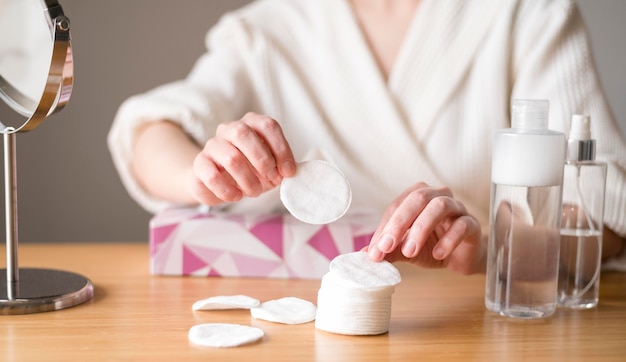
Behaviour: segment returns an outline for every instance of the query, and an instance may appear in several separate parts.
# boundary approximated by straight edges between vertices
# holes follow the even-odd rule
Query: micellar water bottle
[[[494,138],[492,166],[492,180],[485,302],[487,309],[504,316],[523,318],[540,318],[549,316],[556,310],[557,276],[559,257],[559,233],[560,229],[563,174],[563,167],[565,159],[565,134],[547,129],[549,101],[539,100],[515,100],[512,105],[512,127],[498,131]]]

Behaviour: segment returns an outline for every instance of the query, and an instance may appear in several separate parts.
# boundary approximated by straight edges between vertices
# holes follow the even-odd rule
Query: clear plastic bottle
[[[549,316],[555,311],[557,303],[557,274],[558,270],[563,172],[565,156],[565,134],[547,129],[549,104],[546,100],[515,100],[512,105],[512,128],[500,130],[495,135],[493,148],[490,223],[488,247],[485,304],[488,309],[501,315],[519,318],[540,318]]]
[[[596,307],[598,302],[603,230],[603,218],[607,165],[603,162],[595,161],[595,141],[591,137],[589,117],[574,114],[568,141],[563,186],[563,215],[561,223],[561,237],[558,291],[558,303],[562,306],[580,309]]]

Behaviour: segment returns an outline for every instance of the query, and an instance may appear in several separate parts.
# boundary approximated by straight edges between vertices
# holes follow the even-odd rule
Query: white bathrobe
[[[109,145],[122,180],[136,201],[153,213],[170,205],[147,194],[137,183],[130,171],[133,131],[139,122],[166,119],[179,123],[201,145],[212,135],[220,122],[240,119],[248,110],[268,115],[280,122],[298,160],[321,157],[337,165],[347,175],[353,190],[352,210],[366,208],[380,211],[404,190],[419,181],[448,187],[485,226],[489,215],[492,138],[497,129],[510,127],[509,109],[512,98],[548,99],[551,103],[549,128],[567,133],[572,113],[591,114],[594,134],[598,141],[598,159],[609,162],[606,225],[626,237],[626,147],[605,101],[596,75],[584,26],[576,5],[570,0],[422,0],[387,81],[383,77],[361,31],[347,0],[261,0],[223,17],[207,37],[208,52],[200,58],[187,78],[131,98],[121,106],[109,136]],[[224,206],[234,211],[269,211],[280,206],[275,190],[259,197]]]

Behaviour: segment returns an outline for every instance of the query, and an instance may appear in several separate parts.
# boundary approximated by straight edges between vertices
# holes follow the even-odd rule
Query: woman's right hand
[[[207,141],[199,154],[194,158],[191,191],[199,203],[210,205],[238,201],[244,197],[256,197],[280,184],[283,178],[294,176],[296,169],[296,165],[292,151],[278,122],[270,117],[253,113],[247,113],[241,120],[223,123],[218,126],[215,136]]]

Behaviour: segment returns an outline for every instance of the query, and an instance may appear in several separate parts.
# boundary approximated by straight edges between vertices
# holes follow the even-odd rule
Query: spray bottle
[[[563,214],[561,224],[561,238],[558,292],[558,303],[562,306],[581,309],[596,307],[598,302],[603,230],[603,218],[607,165],[603,162],[595,161],[595,140],[591,138],[590,117],[575,114],[572,118],[571,128],[567,146],[567,154],[564,172],[563,197]]]

